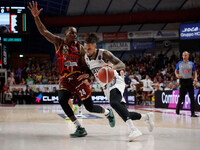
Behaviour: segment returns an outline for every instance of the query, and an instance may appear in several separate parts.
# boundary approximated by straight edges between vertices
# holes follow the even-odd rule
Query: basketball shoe
[[[87,135],[87,133],[85,129],[85,128],[78,126],[75,132],[69,135],[73,138],[78,137],[83,137]]]
[[[147,119],[144,121],[146,121],[149,132],[152,132],[154,127],[154,121],[153,120],[154,116],[152,112],[148,113],[147,114]]]
[[[131,129],[128,137],[128,141],[131,142],[135,140],[137,138],[143,134],[136,128],[132,129]]]
[[[115,125],[115,121],[116,123],[115,118],[113,112],[111,108],[108,108],[109,112],[106,116],[109,121],[110,127],[114,127]]]

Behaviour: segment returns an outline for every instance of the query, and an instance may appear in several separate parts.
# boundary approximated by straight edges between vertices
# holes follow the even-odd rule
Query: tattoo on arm
[[[114,65],[113,68],[115,70],[120,70],[125,69],[125,64],[120,60],[116,57],[110,52],[106,50],[106,51],[103,52],[103,59],[106,63],[110,62]]]
[[[121,62],[120,61],[117,57],[116,57],[110,52],[108,51],[104,51],[103,54],[103,58],[106,63],[110,61],[111,63],[115,65]]]

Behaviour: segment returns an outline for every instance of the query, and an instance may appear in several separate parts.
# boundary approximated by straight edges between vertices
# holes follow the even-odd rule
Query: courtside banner
[[[155,94],[155,107],[158,108],[165,108],[176,109],[177,104],[178,102],[179,94],[179,90],[174,90],[172,91],[156,91]],[[195,89],[194,91],[195,105],[195,110],[200,110],[200,94],[199,89]],[[190,110],[190,99],[188,93],[185,97],[185,101],[181,104],[183,105],[182,109],[186,110]]]
[[[34,102],[32,103],[39,104],[58,104],[59,102],[58,94],[57,92],[55,93],[48,93],[45,92],[41,93],[35,93],[34,96]],[[91,97],[94,103],[99,104],[108,104],[109,102],[106,97],[105,97],[103,92],[92,92],[92,96]],[[129,104],[135,105],[135,93],[131,92],[128,94],[128,98]],[[72,100],[73,102],[73,99]]]

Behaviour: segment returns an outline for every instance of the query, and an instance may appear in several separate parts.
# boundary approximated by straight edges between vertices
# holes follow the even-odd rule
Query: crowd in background
[[[139,93],[145,93],[145,89],[150,94],[142,94],[143,99],[147,98],[157,90],[163,91],[161,90],[174,90],[179,89],[179,83],[174,73],[176,66],[177,62],[181,60],[182,58],[172,53],[171,57],[168,57],[162,54],[162,51],[158,56],[146,55],[140,57],[136,57],[136,55],[131,56],[128,60],[123,62],[126,64],[125,74],[130,80],[126,87],[128,91]],[[56,66],[56,63],[52,64],[46,61],[39,63],[32,60],[28,60],[24,68],[12,69],[9,75],[7,82],[3,87],[2,93],[20,92],[23,89],[13,89],[13,91],[9,91],[9,86],[16,85],[22,85],[45,84],[59,84],[59,75],[58,70]],[[92,86],[92,92],[101,92],[102,90],[93,75],[90,78],[90,82]],[[190,60],[194,62],[197,70],[198,76],[200,72],[200,55],[196,56],[191,55]],[[195,89],[199,88],[199,81],[196,85],[195,86]],[[199,80],[199,75],[198,77],[198,82]]]

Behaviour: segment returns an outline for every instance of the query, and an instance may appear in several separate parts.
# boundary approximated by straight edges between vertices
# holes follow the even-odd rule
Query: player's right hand
[[[178,74],[175,76],[179,79],[182,77],[180,76],[182,75]]]
[[[34,17],[35,17],[39,16],[40,12],[44,9],[42,7],[39,11],[37,7],[37,2],[32,1],[32,2],[33,3],[29,2],[29,6],[26,7],[31,11],[31,12]]]

